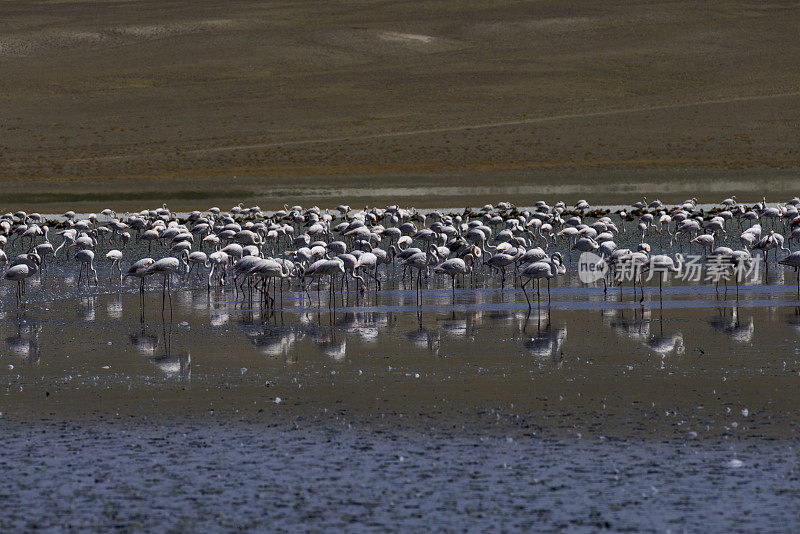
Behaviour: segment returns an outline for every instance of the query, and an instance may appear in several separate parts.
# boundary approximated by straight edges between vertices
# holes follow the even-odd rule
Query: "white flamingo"
[[[123,257],[123,253],[116,249],[112,249],[106,253],[106,258],[112,261],[109,271],[109,280],[112,278],[114,267],[118,270],[121,284],[122,280],[122,276],[123,277],[120,263]]]
[[[83,250],[79,250],[75,255],[75,260],[80,263],[78,286],[80,285],[83,272],[85,267],[86,273],[86,282],[88,287],[90,283],[90,272],[96,286],[98,282],[97,272],[94,267],[93,263],[95,255],[93,251],[88,249]]]
[[[560,253],[556,252],[550,259],[535,262],[529,265],[520,273],[520,277],[528,279],[521,284],[530,310],[531,304],[525,289],[526,285],[532,280],[537,284],[537,300],[540,300],[540,291],[541,279],[546,279],[548,288],[548,302],[550,302],[550,279],[566,272]]]

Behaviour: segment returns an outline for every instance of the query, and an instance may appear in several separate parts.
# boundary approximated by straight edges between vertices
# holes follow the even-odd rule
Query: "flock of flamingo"
[[[786,245],[800,238],[800,198],[780,203],[739,204],[733,196],[702,210],[694,198],[673,206],[644,200],[616,210],[593,208],[583,199],[572,207],[561,201],[551,206],[541,200],[529,208],[518,208],[506,202],[446,214],[436,210],[422,211],[397,207],[354,209],[342,204],[333,210],[295,206],[274,212],[238,205],[227,211],[215,208],[178,215],[163,207],[120,215],[109,209],[82,217],[71,211],[49,220],[39,214],[20,211],[0,217],[0,265],[6,265],[2,279],[17,283],[17,302],[24,298],[26,280],[47,270],[48,264],[66,256],[78,265],[78,284],[98,284],[96,257],[104,252],[110,282],[121,287],[127,279],[136,279],[143,294],[148,279],[160,276],[162,296],[170,296],[173,277],[188,286],[202,284],[208,289],[234,287],[237,293],[259,293],[262,305],[275,306],[276,291],[283,293],[284,282],[295,280],[311,300],[309,288],[313,283],[330,291],[329,305],[335,305],[337,288],[349,294],[351,282],[356,295],[381,290],[381,281],[416,282],[417,304],[432,274],[450,277],[454,300],[457,281],[480,274],[497,278],[502,288],[510,272],[532,306],[526,287],[533,281],[538,299],[545,280],[550,300],[550,280],[567,273],[573,254],[593,251],[608,267],[602,279],[605,288],[614,283],[613,272],[626,264],[636,266],[638,282],[642,285],[642,272],[656,268],[666,272],[680,272],[684,247],[696,246],[705,256],[732,265],[749,262],[760,252],[768,263],[770,250],[778,263],[800,269],[800,251],[792,252]],[[50,241],[51,231],[62,240],[55,247]],[[135,249],[148,256],[127,258]],[[798,271],[798,295],[800,299],[800,275]]]

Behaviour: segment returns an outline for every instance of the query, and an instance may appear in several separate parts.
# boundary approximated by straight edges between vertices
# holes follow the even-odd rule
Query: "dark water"
[[[464,531],[506,530],[631,531],[795,531],[799,523],[793,509],[799,491],[796,444],[781,442],[689,442],[665,444],[648,440],[503,438],[421,430],[408,433],[331,428],[298,429],[215,420],[199,422],[174,421],[167,424],[113,423],[90,426],[69,423],[36,425],[36,430],[16,425],[4,428],[5,453],[0,463],[4,479],[1,526],[5,531],[40,528],[51,530],[241,530],[424,530],[435,524],[437,530]]]
[[[326,289],[304,297],[296,284],[285,287],[283,305],[271,312],[229,290],[208,292],[199,281],[172,291],[172,315],[158,288],[141,298],[133,285],[120,289],[101,268],[99,287],[78,288],[71,264],[57,264],[28,287],[26,302],[16,307],[11,286],[3,286],[0,330],[0,423],[3,439],[0,528],[7,530],[51,529],[254,530],[423,530],[433,525],[453,531],[490,529],[796,531],[798,425],[800,418],[800,312],[791,273],[773,268],[766,281],[741,287],[739,297],[710,286],[667,286],[661,302],[656,287],[647,289],[643,303],[630,289],[583,288],[572,276],[553,283],[552,302],[535,303],[530,312],[521,292],[489,278],[451,292],[448,279],[432,282],[418,308],[414,292],[395,280],[367,297],[337,293],[336,308],[328,306]]]

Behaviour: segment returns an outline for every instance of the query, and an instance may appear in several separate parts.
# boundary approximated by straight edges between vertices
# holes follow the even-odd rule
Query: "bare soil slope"
[[[349,1],[235,2],[145,2],[5,1],[0,9],[0,181],[0,208],[29,205],[125,208],[164,198],[176,207],[239,199],[267,207],[295,201],[331,203],[331,195],[355,202],[377,203],[398,199],[428,206],[509,197],[520,202],[536,198],[658,193],[664,197],[735,191],[756,194],[768,179],[770,192],[790,193],[797,183],[800,111],[800,9],[792,2],[507,2],[353,2]]]

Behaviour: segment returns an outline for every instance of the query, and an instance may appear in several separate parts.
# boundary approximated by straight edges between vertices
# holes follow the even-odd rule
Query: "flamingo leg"
[[[164,321],[165,306],[166,292],[166,276],[163,281],[162,288],[162,324]]]
[[[521,286],[525,297],[528,304],[529,310],[531,309],[531,304],[525,288],[528,283],[529,283],[531,279],[529,277],[529,279],[524,282],[523,282]]]
[[[164,276],[166,276],[167,286],[167,294],[169,298],[170,310],[170,317],[171,323],[173,320],[173,307],[171,297],[171,287],[170,274],[168,273]]]
[[[421,304],[421,285],[422,269],[418,270],[417,283],[417,301],[419,307]]]

